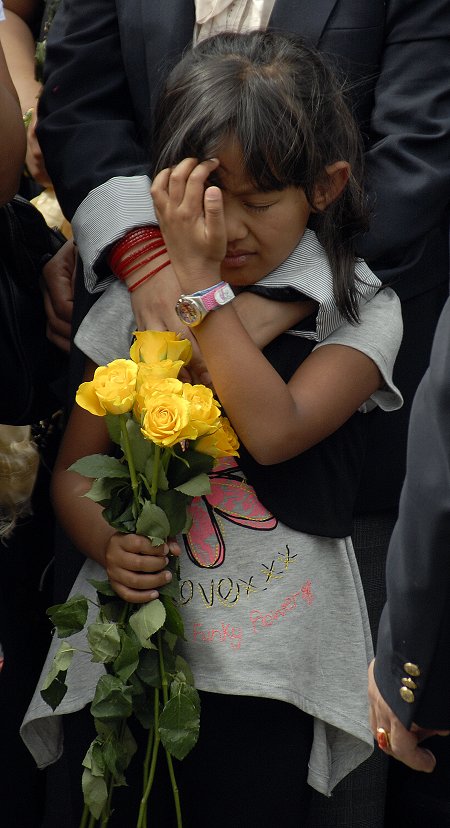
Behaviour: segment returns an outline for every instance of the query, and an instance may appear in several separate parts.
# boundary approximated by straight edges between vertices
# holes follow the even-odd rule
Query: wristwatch
[[[221,281],[213,286],[190,295],[181,295],[176,304],[175,309],[178,316],[185,325],[192,327],[197,326],[211,310],[214,310],[226,304],[234,299],[235,295],[232,289],[228,283]]]

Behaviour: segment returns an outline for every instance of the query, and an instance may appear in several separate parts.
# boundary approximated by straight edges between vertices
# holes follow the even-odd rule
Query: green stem
[[[152,477],[150,495],[151,493],[151,501],[154,505],[156,502],[156,497],[158,490],[158,486],[159,468],[161,453],[161,448],[159,445],[155,445],[155,452],[154,457]]]
[[[96,824],[97,824],[97,820],[94,815],[91,814],[88,826],[88,828],[95,828]]]
[[[87,828],[89,816],[90,816],[90,812],[88,807],[85,803],[82,816],[79,828]]]
[[[138,512],[139,503],[138,496],[138,483],[134,461],[131,449],[127,427],[127,419],[125,414],[119,415],[124,452],[129,468],[133,499],[136,510],[136,515]]]
[[[152,755],[149,773],[146,786],[141,800],[139,813],[136,828],[146,828],[146,812],[147,802],[150,794],[154,779],[160,739],[159,734],[159,692],[158,688],[155,688],[154,695],[154,734]]]
[[[178,788],[175,776],[171,754],[166,748],[165,751],[168,767],[175,807],[177,822],[177,828],[182,828],[182,823],[181,808]],[[157,644],[159,660],[159,665],[164,705],[168,702],[169,695],[168,692],[168,684],[163,655],[161,629],[157,633]]]
[[[177,823],[177,828],[182,828],[182,821],[181,806],[178,788],[174,771],[172,759],[171,755],[166,748],[165,753],[168,766],[169,774],[171,781],[173,795],[175,807]]]

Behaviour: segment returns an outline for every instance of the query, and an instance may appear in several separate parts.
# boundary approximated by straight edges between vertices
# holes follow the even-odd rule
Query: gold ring
[[[391,749],[390,736],[390,732],[384,728],[378,727],[376,731],[376,738],[379,749],[386,751]]]

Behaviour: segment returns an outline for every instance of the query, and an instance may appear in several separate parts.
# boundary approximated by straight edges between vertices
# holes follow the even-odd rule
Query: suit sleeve
[[[370,233],[362,240],[358,251],[383,280],[383,269],[391,277],[396,264],[408,262],[411,266],[420,254],[420,245],[431,230],[439,225],[449,204],[450,182],[450,83],[450,3],[446,0],[428,0],[421,2],[406,0],[387,0],[385,37],[380,71],[376,86],[369,133],[370,148],[366,155],[366,175],[374,210]]]
[[[153,216],[148,177],[149,149],[148,132],[136,113],[123,59],[115,0],[62,0],[50,30],[47,47],[44,89],[40,100],[38,136],[45,156],[46,164],[64,213],[72,221],[76,238],[87,272],[89,289],[102,289],[105,284],[93,273],[92,266],[106,248],[131,227],[152,222]],[[146,77],[135,81],[146,85]],[[135,49],[144,47],[140,40]],[[125,6],[121,14],[128,14]]]
[[[450,729],[450,494],[450,298],[444,307],[435,336],[430,365],[417,391],[412,410],[408,440],[407,472],[401,497],[398,520],[390,543],[387,565],[387,601],[380,622],[375,671],[376,682],[383,697],[403,723],[408,727],[413,721],[422,726],[440,729]]]

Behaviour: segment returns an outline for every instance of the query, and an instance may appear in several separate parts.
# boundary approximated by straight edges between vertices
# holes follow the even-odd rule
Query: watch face
[[[195,326],[201,322],[205,314],[193,299],[189,297],[181,297],[177,302],[175,309],[180,319],[188,326]]]

